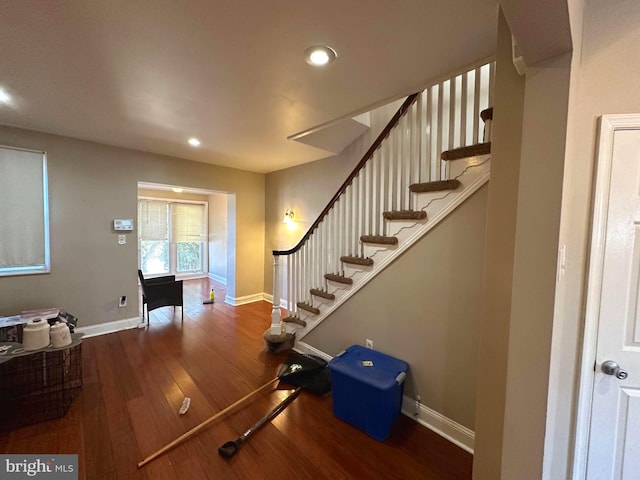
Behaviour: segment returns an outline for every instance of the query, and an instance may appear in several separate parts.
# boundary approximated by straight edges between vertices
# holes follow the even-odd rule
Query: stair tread
[[[425,211],[400,210],[398,211],[391,211],[383,212],[383,218],[387,220],[420,220],[425,219],[427,215]]]
[[[313,295],[321,297],[326,299],[333,300],[335,299],[335,295],[331,293],[327,292],[323,290],[317,289],[312,288],[311,290],[310,288],[310,293]]]
[[[411,192],[416,193],[424,193],[442,191],[450,190],[454,190],[458,188],[461,184],[459,180],[443,180],[437,181],[413,184],[409,187]]]
[[[360,238],[362,242],[367,243],[381,244],[388,245],[397,245],[398,241],[397,237],[380,235],[362,235]]]
[[[336,282],[350,285],[353,283],[353,279],[348,277],[343,276],[334,274],[325,274],[324,277],[328,280]]]
[[[306,327],[306,321],[294,316],[294,317],[289,316],[282,319],[282,322],[288,323],[292,323],[300,325],[304,327]]]
[[[480,114],[481,119],[485,122],[488,120],[492,120],[493,112],[493,107],[490,107],[486,109],[481,111]]]
[[[340,259],[343,263],[354,264],[356,265],[369,266],[373,265],[373,259],[369,258],[354,256],[342,256]]]
[[[299,308],[300,308],[316,315],[320,313],[320,310],[317,308],[304,302],[297,302],[298,309]]]
[[[445,161],[450,161],[481,155],[489,154],[491,150],[491,142],[486,142],[464,147],[462,147],[442,152],[441,159]]]

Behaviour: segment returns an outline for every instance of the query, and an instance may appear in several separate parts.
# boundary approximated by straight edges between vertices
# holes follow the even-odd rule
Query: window
[[[193,203],[173,202],[151,199],[139,199],[139,243],[140,267],[145,275],[161,275],[166,274],[187,275],[205,273],[206,253],[206,203]]]
[[[50,269],[49,227],[46,154],[42,152],[4,146],[0,146],[0,276],[48,273]]]

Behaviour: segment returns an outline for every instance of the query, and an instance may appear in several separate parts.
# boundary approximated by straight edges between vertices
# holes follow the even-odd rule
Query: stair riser
[[[450,175],[451,178],[454,178],[460,175],[467,169],[474,166],[478,166],[486,162],[490,157],[490,155],[482,155],[468,158],[463,160],[457,160],[452,162],[448,162]],[[463,189],[469,182],[468,176],[466,174],[459,178],[462,184],[458,189]],[[468,171],[476,170],[475,167]]]

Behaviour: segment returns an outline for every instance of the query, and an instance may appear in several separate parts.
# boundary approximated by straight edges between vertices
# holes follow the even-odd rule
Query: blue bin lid
[[[361,381],[378,389],[385,390],[392,388],[403,381],[398,382],[397,377],[401,374],[406,374],[409,366],[407,362],[375,350],[365,348],[359,345],[352,345],[343,352],[335,357],[328,363],[331,370],[348,376]]]

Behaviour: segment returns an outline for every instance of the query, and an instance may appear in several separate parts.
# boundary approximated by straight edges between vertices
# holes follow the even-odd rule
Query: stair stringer
[[[301,340],[319,325],[339,307],[414,244],[434,228],[468,198],[489,181],[490,171],[490,154],[456,161],[451,168],[450,176],[454,179],[457,174],[462,186],[455,191],[415,194],[414,210],[424,209],[427,213],[427,221],[399,221],[389,222],[386,234],[398,236],[398,245],[389,247],[377,245],[365,245],[364,250],[365,256],[374,257],[374,266],[368,267],[344,266],[344,275],[353,278],[353,285],[343,286],[329,282],[328,292],[335,295],[335,300],[317,299],[313,304],[321,310],[319,315],[309,315],[299,309],[298,314],[307,323],[306,327],[287,325],[287,331],[296,332],[297,339]]]

